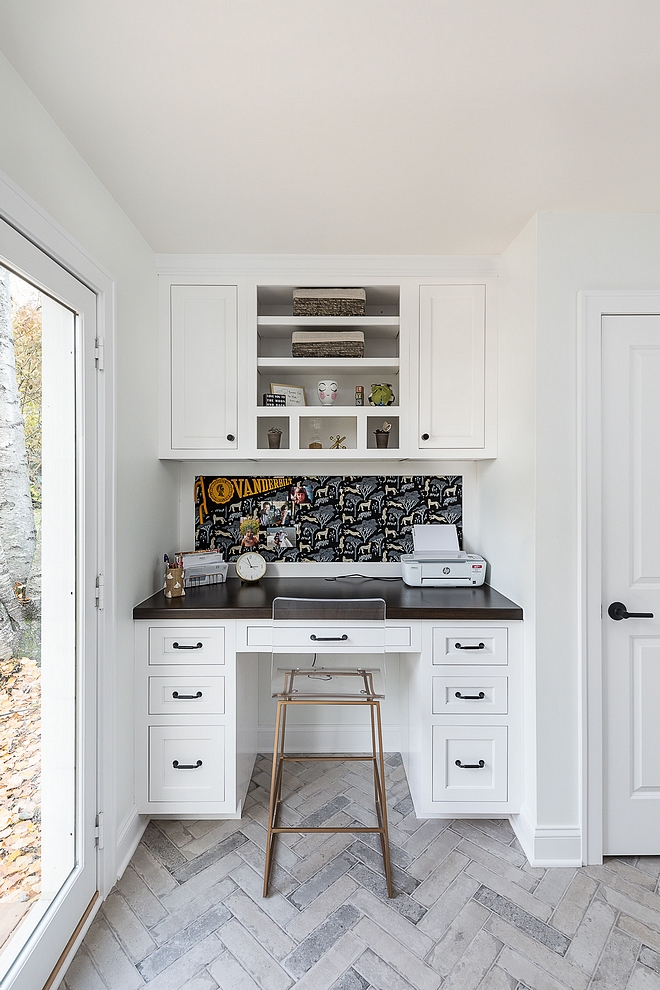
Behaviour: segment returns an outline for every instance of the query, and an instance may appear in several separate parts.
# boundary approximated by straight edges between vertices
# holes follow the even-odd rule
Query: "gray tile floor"
[[[242,821],[152,821],[126,872],[105,902],[65,977],[66,990],[218,990],[410,990],[587,990],[660,990],[660,856],[607,860],[603,866],[578,869],[530,869],[507,821],[419,820],[414,817],[400,756],[388,756],[388,801],[396,898],[388,902],[377,836],[291,835],[279,839],[270,897],[261,898],[270,768],[268,757],[258,757]],[[372,781],[367,766],[353,763],[294,763],[286,777],[288,814],[291,825],[313,816],[312,823],[374,823]]]

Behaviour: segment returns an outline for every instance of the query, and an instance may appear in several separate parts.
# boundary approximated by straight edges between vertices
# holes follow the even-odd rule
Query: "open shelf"
[[[387,407],[318,407],[302,406],[276,409],[261,407],[257,410],[257,447],[264,457],[267,450],[271,457],[286,456],[287,452],[297,449],[312,457],[341,457],[342,452],[359,450],[370,456],[400,457],[399,420],[399,408],[395,406]],[[392,427],[387,448],[378,448],[374,431],[379,428],[385,419]],[[283,430],[280,449],[269,449],[267,431],[273,425]],[[345,448],[331,449],[331,437],[345,436]],[[309,449],[309,443],[317,432],[324,447]]]

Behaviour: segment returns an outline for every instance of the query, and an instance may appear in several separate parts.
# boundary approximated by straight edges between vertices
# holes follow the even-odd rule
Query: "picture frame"
[[[294,386],[278,383],[270,383],[270,390],[271,394],[286,396],[286,402],[287,406],[306,406],[306,395],[304,386]]]

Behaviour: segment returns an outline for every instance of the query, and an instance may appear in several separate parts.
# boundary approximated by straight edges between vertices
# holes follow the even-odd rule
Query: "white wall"
[[[153,591],[153,551],[163,542],[169,543],[176,530],[176,474],[174,466],[160,463],[157,458],[156,303],[155,259],[151,249],[2,55],[0,60],[0,165],[7,175],[78,242],[115,280],[116,327],[117,557],[116,720],[115,724],[117,779],[116,823],[108,822],[110,834],[130,823],[133,810],[133,722],[132,703],[133,657],[131,607]]]

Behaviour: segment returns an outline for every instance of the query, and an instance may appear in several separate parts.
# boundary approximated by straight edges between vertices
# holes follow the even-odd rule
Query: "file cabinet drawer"
[[[433,664],[490,664],[507,665],[508,659],[507,628],[463,629],[457,628],[435,627],[433,631]]]
[[[149,714],[179,715],[184,714],[225,714],[225,678],[221,676],[190,676],[182,674],[174,676],[149,676]]]
[[[474,677],[446,676],[434,676],[432,680],[432,713],[441,715],[470,714],[488,715],[506,714],[508,710],[508,680],[506,676],[500,676],[487,674]]]
[[[188,627],[175,628],[171,627],[152,627],[149,631],[149,664],[153,665],[210,663],[215,664],[225,664],[225,627],[215,627],[192,630]]]
[[[154,802],[222,802],[225,798],[225,727],[220,725],[196,726],[166,725],[149,727],[149,801]]]
[[[434,725],[432,732],[432,801],[453,802],[470,801],[479,802],[506,801],[508,797],[507,736],[507,726],[484,727],[480,726],[452,726]]]

